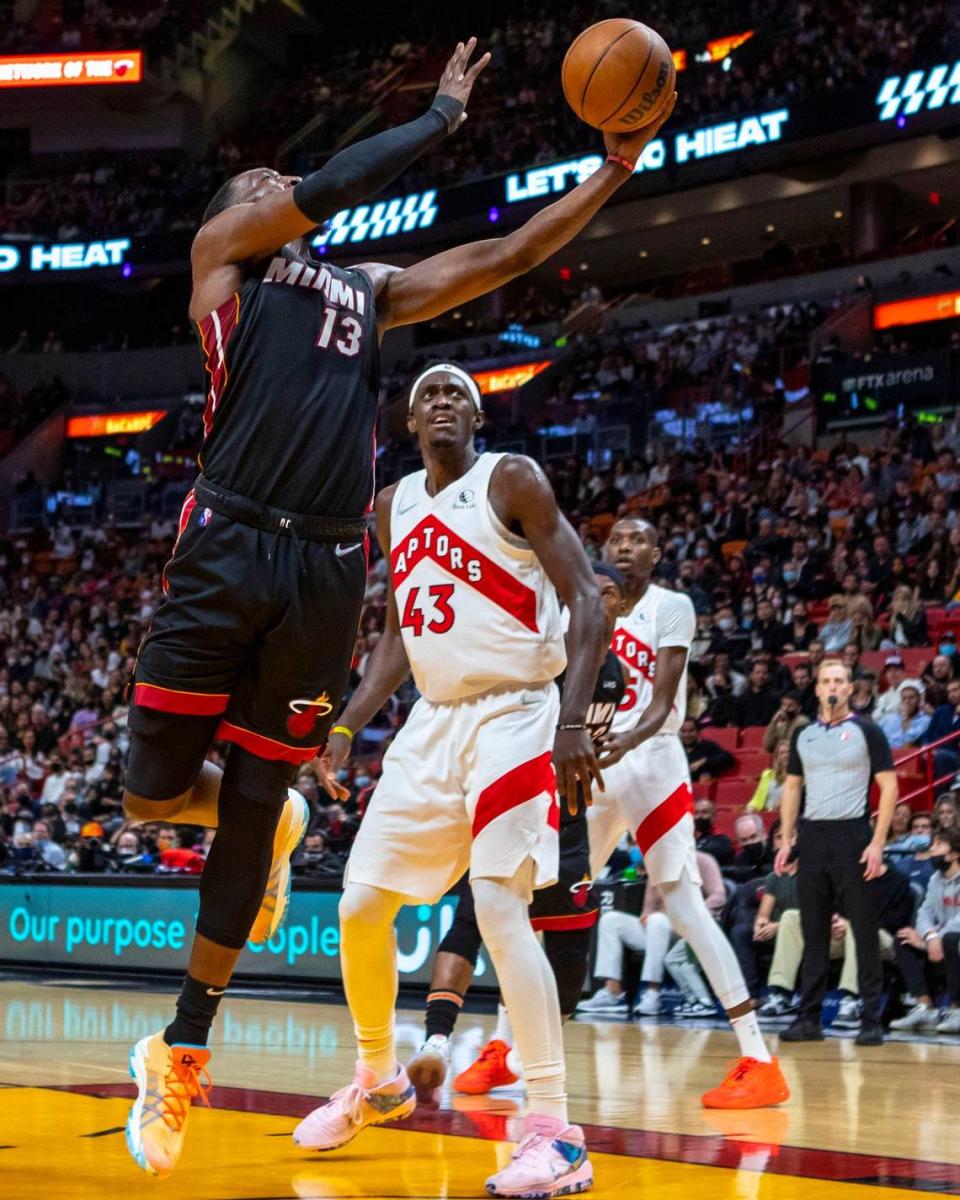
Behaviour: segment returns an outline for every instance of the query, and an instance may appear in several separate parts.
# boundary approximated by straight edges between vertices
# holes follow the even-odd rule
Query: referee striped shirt
[[[820,720],[795,731],[791,741],[787,773],[802,777],[805,785],[804,817],[809,820],[847,820],[869,817],[869,790],[874,774],[894,769],[890,746],[883,731],[869,719],[851,713],[843,720],[828,724]]]

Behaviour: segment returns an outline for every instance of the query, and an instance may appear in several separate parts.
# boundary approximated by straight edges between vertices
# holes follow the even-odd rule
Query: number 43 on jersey
[[[410,629],[414,637],[421,637],[425,628],[429,633],[440,634],[448,632],[455,624],[455,613],[451,605],[455,585],[444,583],[430,586],[429,588],[412,587],[408,593],[401,621],[401,629]],[[421,606],[421,594],[425,590],[427,594]]]

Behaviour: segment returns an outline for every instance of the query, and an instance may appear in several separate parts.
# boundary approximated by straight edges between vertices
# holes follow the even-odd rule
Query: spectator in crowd
[[[928,644],[927,622],[926,613],[919,597],[918,590],[902,583],[894,589],[890,609],[890,621],[888,634],[881,643],[881,648],[921,647]]]
[[[786,652],[800,652],[808,650],[810,645],[818,636],[817,625],[809,619],[807,604],[805,600],[797,600],[792,607],[792,617],[790,622],[785,628],[784,638],[782,649]],[[796,543],[806,551],[805,543]]]
[[[920,692],[916,687],[908,685],[901,690],[900,708],[898,713],[885,715],[877,722],[886,736],[891,749],[900,749],[906,747],[919,746],[932,718],[920,708]]]
[[[32,844],[37,860],[50,870],[63,871],[66,867],[66,856],[61,846],[51,840],[49,824],[45,821],[39,820],[34,823],[32,833]]]
[[[924,1030],[947,1034],[960,1034],[960,830],[950,829],[939,832],[934,839],[932,862],[936,872],[931,879],[914,925],[905,924],[897,933],[897,962],[909,992],[915,997],[916,1003],[904,1017],[891,1023],[891,1028],[899,1030]],[[949,1007],[942,1015],[934,1004],[937,987],[935,969],[942,966],[946,975]]]
[[[922,896],[934,872],[932,861],[932,814],[928,812],[911,813],[907,832],[895,840],[888,841],[884,849],[884,859],[908,878],[916,893]]]
[[[708,738],[700,737],[700,724],[694,717],[687,717],[681,726],[680,737],[687,755],[688,765],[692,781],[697,782],[714,779],[735,766],[735,758],[730,752]]]
[[[764,877],[770,868],[772,856],[768,852],[765,826],[762,818],[757,811],[751,810],[741,814],[736,818],[734,826],[737,848],[733,863],[723,870],[724,877],[740,883]]]
[[[581,1002],[576,1011],[596,1015],[627,1015],[629,1011],[628,999],[623,987],[623,961],[625,949],[644,954],[640,990],[634,1009],[635,1016],[656,1016],[660,1011],[660,994],[669,950],[678,940],[663,907],[662,895],[654,885],[647,884],[641,917],[613,910],[601,913],[597,936],[597,953],[594,971],[600,985],[592,997]],[[707,907],[718,918],[726,902],[726,892],[718,866],[711,856],[698,852],[697,862],[701,877],[701,888]]]
[[[778,743],[773,752],[771,766],[762,771],[753,795],[747,805],[748,810],[758,813],[779,809],[782,792],[786,778],[790,744],[789,740],[785,739]]]
[[[301,845],[293,855],[291,861],[292,870],[296,876],[331,878],[342,878],[345,865],[345,858],[328,850],[323,832],[315,825],[308,830]]]
[[[762,981],[766,979],[780,917],[786,900],[786,907],[796,907],[796,863],[792,860],[783,876],[778,876],[771,872],[766,875],[761,886],[749,882],[739,888],[732,909],[729,928],[730,940],[740,963],[751,998],[758,999],[761,993]],[[779,823],[775,822],[770,835],[771,848],[775,854],[782,844]]]
[[[789,690],[782,698],[778,709],[767,726],[763,740],[763,749],[772,754],[779,743],[783,741],[789,743],[796,729],[802,728],[809,723],[809,719],[803,715],[801,706],[802,700],[800,693],[795,690]]]
[[[715,830],[714,823],[716,809],[714,803],[706,797],[697,797],[694,802],[694,819],[697,850],[714,858],[721,868],[728,866],[733,862],[735,855],[733,844],[730,838]]]
[[[931,715],[929,724],[922,738],[922,744],[931,745],[956,734],[956,740],[934,750],[934,778],[939,779],[949,774],[955,774],[960,766],[960,680],[951,680],[946,687],[945,702],[936,705]]]
[[[947,792],[938,797],[934,810],[933,821],[934,832],[958,827],[957,801],[954,794]]]
[[[900,654],[891,654],[885,660],[885,673],[887,688],[880,695],[874,707],[873,718],[878,722],[885,716],[899,713],[903,688],[912,687],[919,693],[922,687],[921,680],[907,677],[904,661]]]
[[[801,662],[794,666],[791,673],[792,690],[799,696],[801,712],[809,719],[814,719],[817,709],[817,703],[812,669],[809,663]]]
[[[757,660],[751,665],[746,689],[733,702],[733,723],[740,728],[767,725],[779,708],[779,697],[769,683],[769,668],[765,662]]]
[[[822,644],[824,653],[828,655],[838,655],[851,640],[854,630],[853,622],[848,611],[848,603],[845,595],[837,593],[831,596],[828,603],[828,618],[819,631],[818,639]]]

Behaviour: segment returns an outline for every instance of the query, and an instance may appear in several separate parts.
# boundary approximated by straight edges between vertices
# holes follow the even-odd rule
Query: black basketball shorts
[[[593,890],[590,872],[590,857],[586,813],[582,811],[572,819],[564,812],[559,833],[560,860],[557,883],[535,891],[529,909],[532,927],[537,931],[567,930],[589,928],[596,924],[599,914],[599,904]]]
[[[164,596],[139,651],[135,673],[130,722],[132,732],[156,733],[158,714],[206,719],[212,738],[233,742],[262,758],[296,764],[312,759],[324,743],[347,684],[364,595],[368,547],[366,535],[343,542],[308,540],[275,530],[259,528],[204,507],[192,492],[186,500],[174,553],[164,572]]]

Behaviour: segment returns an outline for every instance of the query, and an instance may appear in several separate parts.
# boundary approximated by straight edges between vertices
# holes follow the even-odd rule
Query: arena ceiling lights
[[[15,88],[140,83],[143,75],[143,56],[141,50],[120,50],[82,54],[56,54],[0,56],[0,88]]]

